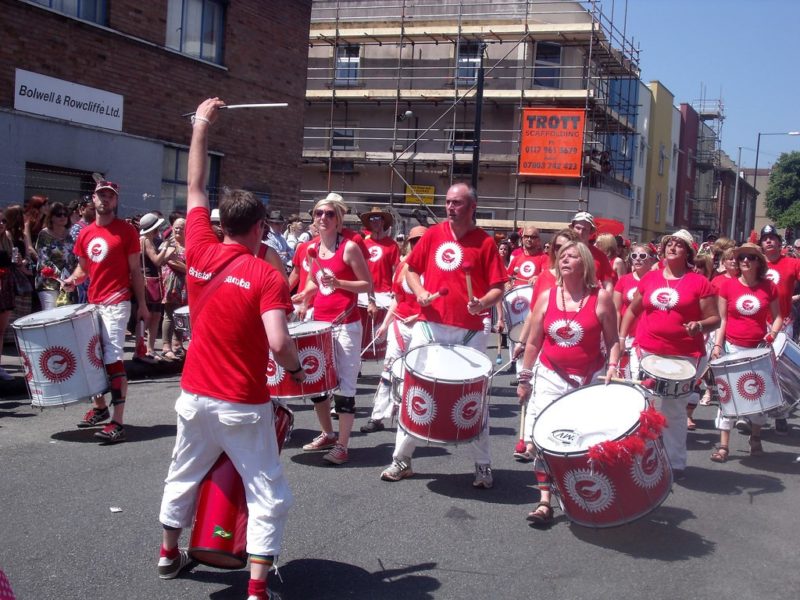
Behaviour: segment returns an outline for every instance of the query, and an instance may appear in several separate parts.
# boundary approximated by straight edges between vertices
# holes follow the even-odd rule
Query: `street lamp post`
[[[800,131],[790,131],[788,132],[762,133],[760,132],[758,133],[757,142],[755,164],[754,172],[753,187],[756,191],[756,198],[758,194],[758,191],[756,186],[758,173],[758,162],[760,147],[760,142],[761,136],[774,135],[783,135],[796,136],[800,135]]]

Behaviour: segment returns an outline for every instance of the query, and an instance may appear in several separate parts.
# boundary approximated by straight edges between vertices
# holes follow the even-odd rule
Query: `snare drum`
[[[35,313],[15,320],[12,325],[25,371],[25,376],[33,406],[45,407],[66,405],[104,393],[108,390],[108,383],[103,357],[99,316],[94,306],[84,304],[63,306]]]
[[[300,363],[305,371],[306,379],[301,383],[297,382],[275,361],[271,351],[267,369],[267,382],[271,398],[287,400],[308,397],[314,397],[326,395],[334,390],[338,384],[334,359],[334,350],[332,332],[332,327],[329,323],[314,321],[288,323],[288,330],[296,346]]]
[[[360,315],[362,326],[362,338],[361,349],[363,353],[362,360],[383,360],[385,356],[387,344],[386,336],[381,341],[376,340],[373,345],[375,333],[383,322],[387,314],[390,305],[392,297],[390,293],[375,293],[375,301],[378,309],[374,316],[370,316],[367,310],[368,302],[368,298],[367,294],[358,294],[358,310]]]
[[[189,305],[176,308],[173,313],[174,328],[184,332],[184,339],[191,339],[191,326]]]
[[[657,355],[648,355],[641,358],[639,379],[651,379],[654,383],[651,389],[653,394],[663,397],[673,397],[688,394],[693,390],[696,376],[696,366],[689,360],[678,357],[665,357]]]
[[[775,338],[772,346],[776,356],[777,362],[777,371],[781,389],[783,394],[784,401],[793,406],[795,406],[800,400],[800,347],[784,333],[780,332]]]
[[[777,372],[776,359],[771,347],[747,349],[726,355],[711,361],[709,365],[717,387],[721,414],[726,417],[735,417],[783,410],[787,407],[782,394]]]
[[[241,569],[247,564],[246,540],[248,512],[244,487],[241,478],[227,455],[223,453],[206,475],[199,487],[195,517],[189,545],[189,552],[192,558],[203,564],[217,568],[232,569]],[[281,402],[272,401],[275,429],[279,454],[291,434],[293,426],[293,412]]]
[[[457,345],[430,344],[411,349],[403,358],[404,370],[402,401],[398,423],[409,435],[430,443],[451,444],[468,442],[480,435],[488,417],[488,405],[486,397],[492,365],[484,353],[469,347]]]
[[[506,324],[508,337],[513,342],[520,342],[521,335],[524,323],[530,311],[532,298],[533,289],[533,285],[524,285],[511,289],[504,294],[502,303],[504,316]]]
[[[403,394],[403,389],[405,373],[405,367],[401,356],[393,362],[390,370],[391,392],[391,397],[393,402],[398,405],[401,403]]]
[[[629,384],[591,384],[569,392],[542,410],[533,426],[533,441],[553,481],[565,514],[575,524],[594,527],[612,527],[631,522],[651,512],[665,500],[671,489],[672,472],[661,438],[646,441],[644,454],[633,457],[630,463],[594,464],[589,462],[588,448],[596,444],[611,440],[620,441],[637,434],[640,427],[639,417],[649,404],[642,389]]]

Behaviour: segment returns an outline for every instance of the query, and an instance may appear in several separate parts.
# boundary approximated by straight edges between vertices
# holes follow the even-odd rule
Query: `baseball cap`
[[[575,214],[571,221],[571,225],[577,222],[585,222],[589,223],[592,228],[595,229],[595,224],[593,216],[588,212],[582,211]]]
[[[119,193],[119,188],[118,184],[110,181],[105,180],[101,180],[96,183],[94,194],[102,190],[107,189],[113,191],[118,197]]]

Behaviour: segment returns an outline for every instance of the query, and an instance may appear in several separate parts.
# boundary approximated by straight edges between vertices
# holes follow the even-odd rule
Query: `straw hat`
[[[381,207],[374,206],[370,211],[360,214],[359,217],[365,227],[369,227],[370,219],[374,216],[378,216],[382,217],[384,226],[384,231],[389,229],[393,224],[393,217],[391,213],[380,208]]]

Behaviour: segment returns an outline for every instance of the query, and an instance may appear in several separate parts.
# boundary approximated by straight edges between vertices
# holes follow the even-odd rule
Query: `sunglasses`
[[[369,219],[370,221],[374,221],[383,220],[383,217],[379,215],[374,215],[376,216],[370,216]]]
[[[753,261],[757,260],[757,256],[748,254],[744,254],[737,257],[737,260],[741,262],[742,261]]]
[[[645,260],[650,256],[646,253],[631,253],[629,257],[633,260]]]
[[[320,218],[324,216],[330,219],[336,218],[336,210],[326,210],[318,209],[314,211],[315,218]]]

